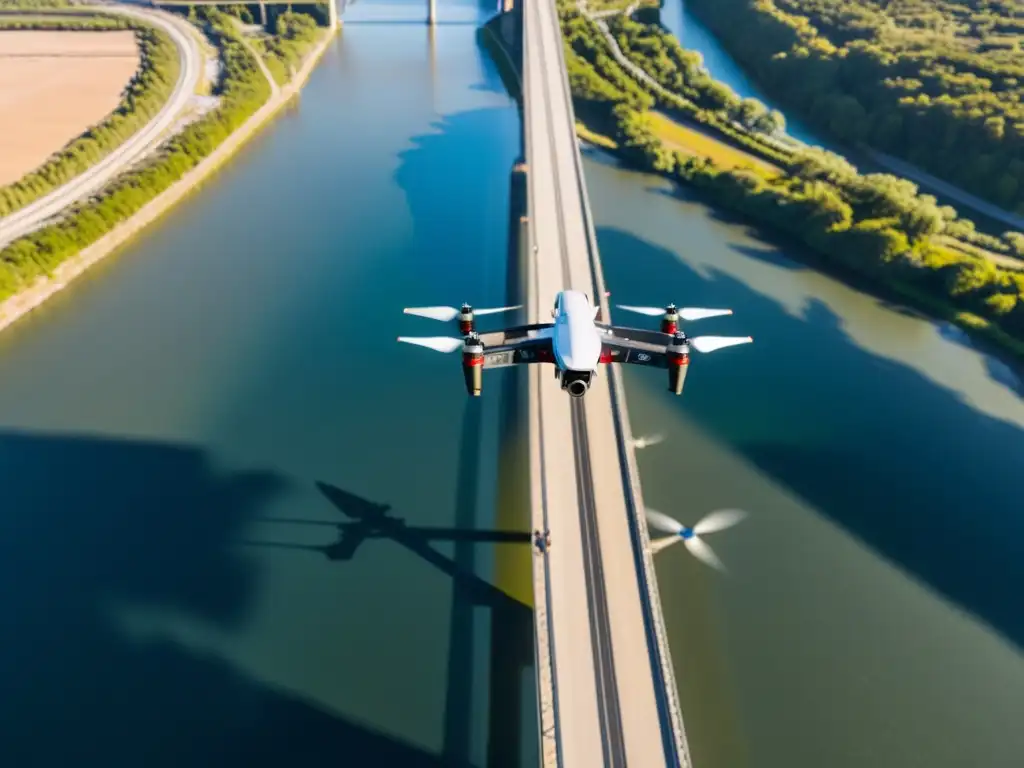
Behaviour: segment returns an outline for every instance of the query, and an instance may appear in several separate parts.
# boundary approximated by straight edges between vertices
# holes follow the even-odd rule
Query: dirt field
[[[139,66],[138,51],[133,32],[127,31],[98,32],[56,31],[0,31],[0,185],[11,183],[41,164],[52,154],[109,114],[119,103],[122,90]]]

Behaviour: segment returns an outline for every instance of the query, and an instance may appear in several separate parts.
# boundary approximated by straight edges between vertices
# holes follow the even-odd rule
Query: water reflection
[[[168,639],[140,641],[125,634],[108,610],[112,602],[171,608],[222,626],[244,625],[259,575],[230,545],[237,532],[283,489],[283,479],[266,472],[224,473],[215,471],[202,451],[186,446],[63,434],[0,433],[0,469],[4,477],[4,536],[0,538],[0,590],[10,622],[0,658],[6,694],[0,698],[0,761],[7,765],[62,766],[79,763],[114,766],[319,766],[340,756],[361,765],[390,760],[403,765],[440,766],[436,758],[266,685],[225,662]]]

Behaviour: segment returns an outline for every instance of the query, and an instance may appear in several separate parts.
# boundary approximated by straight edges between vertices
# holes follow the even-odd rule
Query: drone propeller
[[[658,434],[654,434],[656,435],[644,436],[632,439],[632,443],[634,448],[639,450],[659,443],[664,440],[664,435]]]
[[[437,306],[423,307],[404,308],[404,313],[441,321],[449,321],[453,320],[460,314],[461,310],[455,307]],[[518,309],[521,306],[507,306],[509,307],[488,308],[472,310],[473,314],[478,316],[491,314]]]
[[[463,346],[464,340],[452,337],[398,337],[398,341],[417,345],[429,348],[440,352],[449,353],[454,351]]]
[[[709,353],[724,348],[741,344],[752,343],[752,337],[701,336],[689,339],[689,343],[693,348],[702,353]]]
[[[713,317],[734,314],[731,309],[684,308],[683,308],[675,310],[680,318],[687,321],[693,321]],[[659,308],[655,307],[645,307],[621,305],[615,305],[620,309],[653,317],[665,314],[667,309],[666,307]]]
[[[721,571],[725,571],[724,566],[713,551],[700,537],[707,534],[724,530],[736,524],[746,517],[746,512],[734,509],[715,510],[703,518],[692,528],[688,528],[678,521],[656,510],[646,509],[646,515],[651,526],[666,533],[673,534],[679,538],[667,541],[666,546],[681,540],[691,554],[707,564]]]

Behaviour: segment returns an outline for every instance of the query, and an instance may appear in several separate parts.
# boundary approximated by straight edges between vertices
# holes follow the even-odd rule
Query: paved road
[[[159,145],[168,130],[188,107],[202,75],[203,67],[203,54],[198,38],[185,20],[169,14],[146,9],[109,5],[104,5],[102,11],[144,20],[167,33],[178,49],[181,62],[179,78],[170,97],[158,114],[143,128],[94,166],[44,197],[0,220],[0,248],[46,224],[49,220],[74,203],[96,194],[119,174],[141,159]]]
[[[653,768],[675,764],[674,755],[666,756],[640,594],[640,584],[632,546],[607,377],[601,374],[582,401],[574,401],[558,387],[549,366],[534,366],[530,372],[531,444],[535,521],[550,528],[552,546],[545,558],[546,619],[553,662],[554,721],[562,767],[631,766]],[[596,299],[588,249],[588,233],[583,216],[582,176],[558,22],[553,0],[535,0],[524,4],[524,63],[525,125],[532,244],[537,248],[531,262],[530,323],[549,319],[556,292],[565,288],[584,290]]]

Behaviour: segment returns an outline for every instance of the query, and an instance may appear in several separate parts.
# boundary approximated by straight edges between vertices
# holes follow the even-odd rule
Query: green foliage
[[[319,33],[317,23],[311,16],[294,12],[289,10],[276,16],[274,20],[274,36],[262,41],[264,58],[276,81],[282,85],[288,81],[299,67],[304,56],[317,41]]]
[[[55,9],[67,8],[71,4],[66,0],[0,0],[0,10],[7,12],[14,10]]]
[[[607,42],[594,23],[580,16],[568,0],[560,0],[559,8],[566,39],[566,56],[574,98],[584,105],[600,104],[613,125],[608,132],[616,144],[615,152],[624,162],[643,170],[654,171],[701,190],[716,202],[804,242],[825,262],[902,293],[918,305],[1006,341],[1005,333],[1024,340],[1024,276],[998,267],[990,259],[941,247],[937,235],[977,238],[972,222],[957,220],[955,209],[939,206],[933,196],[919,194],[916,184],[887,174],[862,175],[844,158],[816,148],[785,154],[786,174],[774,175],[751,169],[722,170],[706,159],[670,152],[656,135],[648,112],[653,101],[661,109],[675,109],[724,133],[730,129],[749,141],[753,127],[770,129],[771,113],[757,102],[739,99],[728,88],[719,88],[702,73],[699,56],[682,50],[667,33],[625,19],[609,25],[624,53],[663,88],[671,91],[645,103],[635,94],[642,86],[614,63]],[[1024,235],[1006,234],[1000,242],[1006,250],[1024,247]],[[729,127],[727,120],[741,124],[739,129]]]
[[[197,10],[196,16],[219,49],[223,67],[223,76],[218,88],[220,103],[218,107],[171,139],[162,153],[142,167],[125,174],[104,191],[100,197],[83,204],[59,221],[11,244],[0,252],[0,298],[8,297],[30,285],[37,277],[49,273],[62,262],[96,241],[174,183],[206,157],[265,103],[270,94],[270,87],[256,60],[241,40],[236,26],[230,17],[212,8]]]
[[[731,51],[754,74],[768,92],[843,140],[865,143],[902,158],[1005,208],[1024,211],[1024,21],[1019,0],[774,0],[691,0],[688,7],[705,21]]]
[[[0,30],[85,30],[100,31],[133,29],[139,46],[141,65],[124,90],[120,104],[104,121],[90,128],[81,136],[71,142],[34,171],[11,184],[0,188],[0,217],[5,216],[33,202],[69,181],[97,163],[141,128],[157,114],[167,100],[179,75],[180,62],[174,42],[164,32],[123,17],[85,16],[81,18],[60,16],[50,19],[17,20],[0,18]]]

